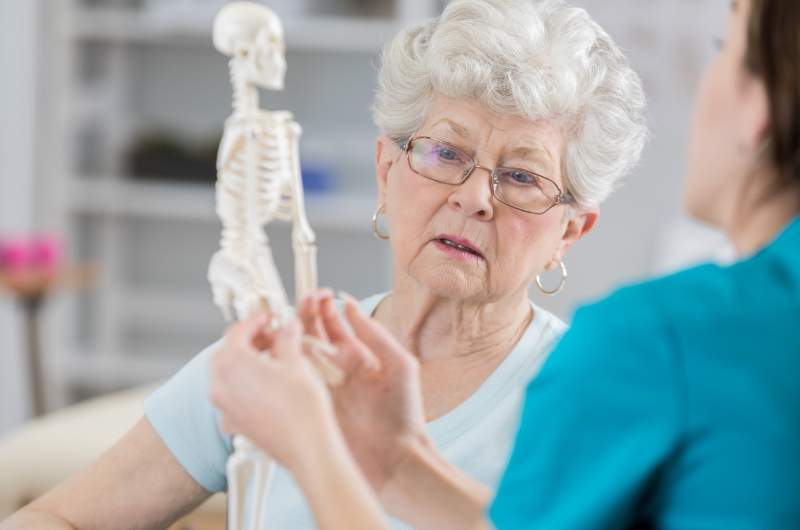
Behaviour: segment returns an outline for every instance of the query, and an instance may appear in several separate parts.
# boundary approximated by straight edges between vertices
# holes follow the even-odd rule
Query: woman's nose
[[[486,169],[482,167],[476,167],[466,181],[456,188],[450,196],[448,201],[451,206],[459,210],[466,216],[471,217],[475,217],[481,220],[490,220],[493,216],[493,196],[491,188],[491,173]]]

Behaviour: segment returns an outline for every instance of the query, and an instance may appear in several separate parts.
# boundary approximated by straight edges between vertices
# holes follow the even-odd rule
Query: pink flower
[[[60,239],[54,235],[50,234],[48,235],[41,235],[31,241],[30,250],[30,263],[33,267],[44,269],[51,272],[55,271],[58,267],[60,263],[62,255],[62,247]]]
[[[27,240],[20,238],[0,241],[0,269],[13,273],[19,273],[27,269],[30,261],[29,246]]]
[[[0,269],[11,274],[17,274],[35,271],[40,272],[55,272],[60,264],[61,258],[61,243],[58,237],[54,235],[39,235],[31,237],[19,237],[0,240]]]

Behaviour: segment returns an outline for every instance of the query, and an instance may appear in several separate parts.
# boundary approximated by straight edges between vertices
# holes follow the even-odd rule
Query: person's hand
[[[223,345],[214,355],[211,365],[210,399],[222,414],[221,428],[227,433],[245,436],[287,468],[293,471],[333,437],[339,436],[331,399],[324,382],[302,352],[300,326],[294,318],[276,332],[267,331],[266,326],[270,319],[265,312],[230,326],[227,330]]]
[[[354,456],[366,477],[378,493],[391,479],[405,456],[407,445],[427,441],[422,403],[418,361],[380,323],[361,313],[353,299],[345,301],[346,322],[335,306],[330,291],[319,291],[308,296],[299,304],[298,314],[306,333],[331,343],[339,350],[334,359],[346,374],[343,383],[331,389],[339,426]]]

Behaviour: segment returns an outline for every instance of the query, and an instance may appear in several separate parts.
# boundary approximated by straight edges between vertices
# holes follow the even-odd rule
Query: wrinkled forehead
[[[509,116],[499,116],[484,109],[478,104],[453,100],[447,101],[434,101],[420,130],[424,133],[469,149],[476,149],[482,145],[488,144],[499,146],[501,156],[508,157],[540,159],[555,163],[559,162],[564,143],[564,129],[558,120],[533,120],[521,117]]]
[[[489,110],[479,102],[435,94],[429,105],[422,124],[416,134],[437,138],[459,148],[479,163],[505,165],[533,171],[553,179],[559,186],[567,186],[565,167],[567,145],[570,135],[569,125],[557,118],[547,119],[532,119],[525,117],[499,115]],[[486,157],[494,158],[493,162],[486,161]]]

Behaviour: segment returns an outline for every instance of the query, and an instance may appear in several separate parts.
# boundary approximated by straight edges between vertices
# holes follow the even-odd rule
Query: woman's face
[[[543,215],[528,214],[506,206],[493,198],[488,171],[476,168],[466,182],[458,187],[427,180],[412,170],[404,151],[389,139],[383,137],[378,141],[377,170],[380,200],[384,204],[394,255],[394,268],[438,296],[476,302],[494,301],[526,289],[536,274],[555,265],[573,242],[590,229],[596,217],[595,212],[578,215],[568,220],[563,206],[556,206]],[[565,190],[562,178],[562,156],[565,146],[562,130],[556,123],[495,116],[477,103],[435,95],[426,120],[415,136],[431,136],[458,147],[482,166],[492,168],[499,166],[523,169],[548,177]],[[453,248],[452,243],[461,243],[477,251],[478,255]]]
[[[734,0],[731,4],[726,36],[719,52],[707,69],[697,96],[689,147],[687,183],[685,200],[688,211],[697,219],[724,228],[734,219],[741,194],[760,156],[760,147],[767,118],[766,100],[761,82],[746,70],[745,61],[750,0]]]

